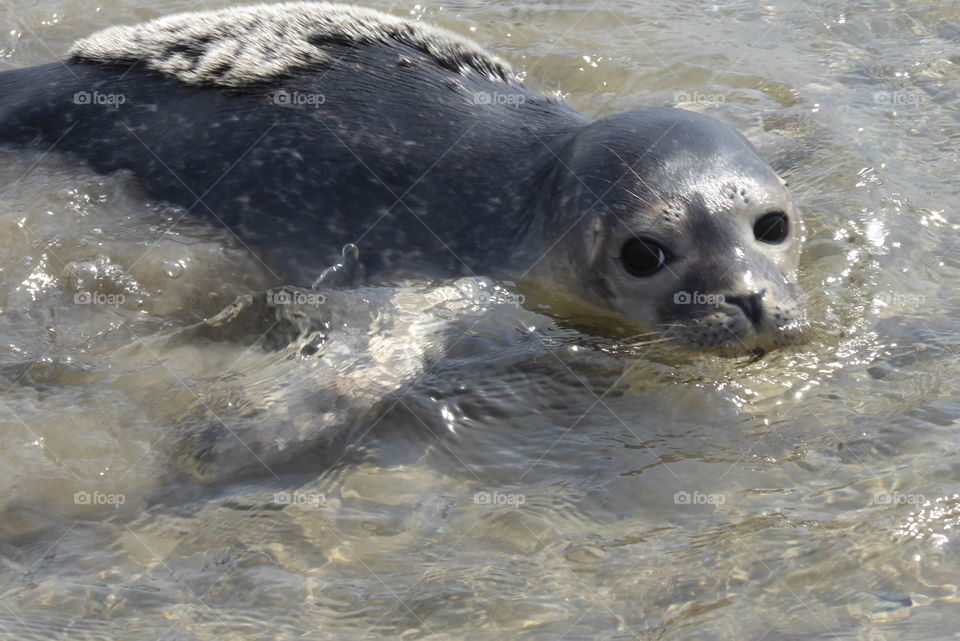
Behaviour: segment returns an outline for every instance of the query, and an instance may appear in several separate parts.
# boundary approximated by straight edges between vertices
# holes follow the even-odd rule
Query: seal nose
[[[763,303],[762,300],[765,294],[765,290],[747,295],[737,296],[725,296],[724,302],[739,307],[742,311],[747,319],[749,319],[755,328],[759,328],[763,321],[764,315]]]

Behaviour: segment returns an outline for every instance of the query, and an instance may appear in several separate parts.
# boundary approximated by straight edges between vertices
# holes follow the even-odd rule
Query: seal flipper
[[[343,246],[341,258],[338,262],[324,270],[311,286],[312,289],[348,289],[362,286],[364,279],[364,271],[363,266],[359,259],[360,254],[358,247],[351,243]]]

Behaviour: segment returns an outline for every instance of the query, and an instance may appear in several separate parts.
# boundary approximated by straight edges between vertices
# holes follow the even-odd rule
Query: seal
[[[409,278],[442,278],[478,274],[544,284],[605,314],[657,332],[677,345],[732,354],[759,353],[794,341],[806,322],[796,281],[802,221],[785,184],[740,134],[710,117],[672,108],[637,110],[593,122],[559,99],[543,97],[519,83],[509,65],[469,40],[451,32],[370,9],[326,3],[288,3],[179,14],[138,25],[113,27],[77,42],[64,61],[0,73],[0,144],[71,153],[100,173],[131,170],[153,197],[182,206],[188,214],[226,226],[290,283],[310,283],[347,242],[360,246],[362,268],[371,282],[387,283]]]

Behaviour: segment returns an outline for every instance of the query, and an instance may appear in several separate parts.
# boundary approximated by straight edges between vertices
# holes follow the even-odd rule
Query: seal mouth
[[[747,355],[750,358],[740,366],[745,366],[753,364],[757,362],[763,358],[767,353],[765,349],[761,347],[757,347],[750,351]]]
[[[735,358],[747,356],[754,362],[779,349],[797,345],[803,342],[808,324],[806,321],[795,320],[779,326],[762,326],[758,328],[752,325],[732,326],[721,323],[695,321],[691,323],[675,322],[669,325],[663,335],[676,345],[689,350],[712,353],[724,357]]]

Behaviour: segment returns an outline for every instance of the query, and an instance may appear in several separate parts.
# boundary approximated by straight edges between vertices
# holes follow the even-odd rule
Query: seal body
[[[431,277],[488,272],[492,266],[504,266],[514,252],[505,241],[516,236],[535,193],[536,175],[551,165],[550,143],[589,121],[562,102],[551,101],[510,80],[506,67],[485,53],[480,64],[451,46],[448,61],[399,38],[373,40],[324,32],[303,45],[323,55],[266,70],[237,62],[234,76],[221,72],[177,74],[166,70],[185,66],[169,60],[173,49],[188,61],[205,57],[198,43],[235,28],[236,13],[266,26],[238,35],[238,56],[253,37],[283,40],[268,27],[300,20],[309,25],[339,20],[355,11],[332,5],[299,4],[220,12],[222,25],[199,14],[174,23],[175,34],[151,55],[167,57],[159,72],[138,56],[136,31],[105,38],[106,45],[82,47],[66,62],[0,74],[0,119],[4,143],[32,144],[77,154],[100,172],[132,169],[152,195],[227,226],[272,263],[280,276],[306,283],[339,257],[340,248],[349,241],[359,245],[368,276],[374,278]],[[360,15],[371,23],[385,15],[370,11]],[[188,39],[191,27],[208,33]]]
[[[132,170],[153,197],[183,206],[188,213],[228,227],[283,278],[303,285],[336,260],[344,243],[357,243],[368,278],[378,281],[480,274],[546,280],[597,306],[648,327],[668,330],[683,345],[744,352],[788,343],[800,320],[794,281],[800,241],[798,215],[782,182],[740,135],[711,118],[672,109],[643,110],[593,122],[563,102],[538,95],[517,82],[507,64],[455,34],[371,10],[332,4],[295,3],[246,7],[175,16],[131,27],[114,27],[77,43],[66,61],[0,74],[0,143],[73,153],[100,172]],[[757,229],[762,219],[779,226],[776,235]],[[712,303],[697,302],[705,295],[717,295]]]

